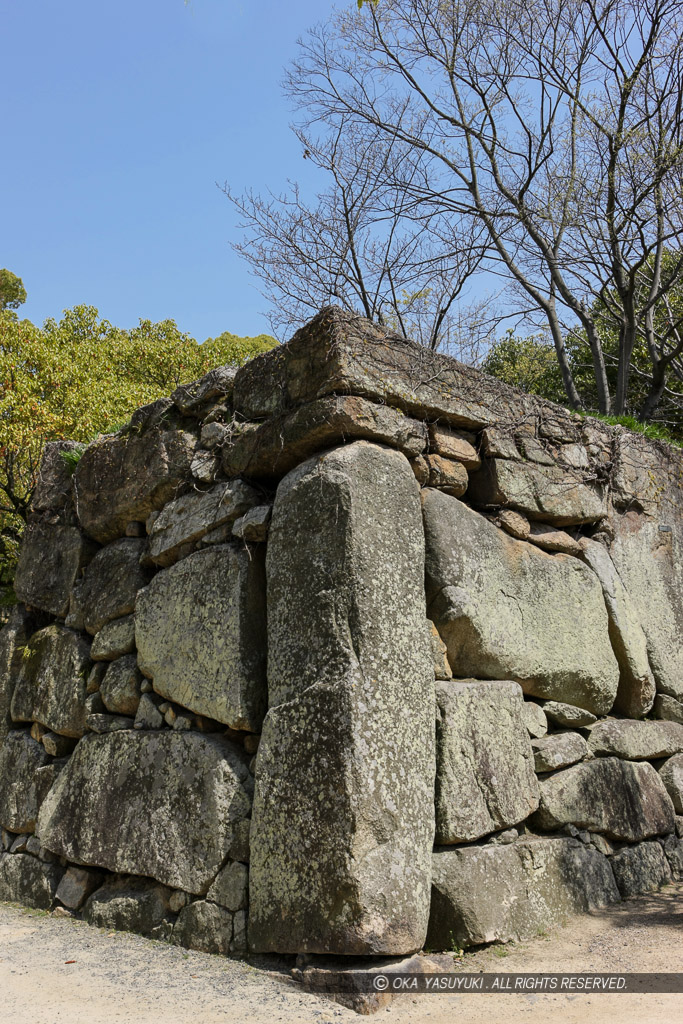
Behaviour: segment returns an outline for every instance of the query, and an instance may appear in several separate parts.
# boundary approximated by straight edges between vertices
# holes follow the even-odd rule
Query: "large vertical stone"
[[[19,600],[32,607],[63,618],[68,612],[70,594],[80,569],[91,559],[97,546],[82,534],[78,527],[66,522],[54,522],[36,519],[28,524],[22,542],[15,580],[15,591]]]
[[[90,646],[81,635],[58,624],[53,624],[33,634],[26,648],[11,703],[11,716],[16,721],[37,721],[55,733],[73,738],[82,736],[85,729],[85,705],[87,678],[90,665],[89,654]]]
[[[425,938],[429,909],[430,863],[434,831],[434,679],[424,603],[424,549],[418,487],[404,455],[363,441],[325,453],[297,467],[280,483],[273,512],[267,559],[270,704],[259,749],[251,839],[250,882],[250,946],[257,951],[403,954],[420,948]]]
[[[36,774],[36,770],[51,762],[42,745],[32,738],[26,730],[16,730],[11,732],[0,749],[0,825],[11,832],[22,833],[33,831],[41,802],[45,795]]]
[[[139,593],[136,608],[136,634],[139,667],[152,678],[155,692],[200,714],[206,715],[236,729],[259,731],[266,708],[266,674],[265,575],[262,550],[219,545],[190,555],[174,566],[157,574],[148,587]]]
[[[7,623],[0,632],[0,746],[4,741],[11,726],[10,707],[15,686],[21,670],[25,646],[32,631],[35,627],[33,617],[18,605],[12,609]]]

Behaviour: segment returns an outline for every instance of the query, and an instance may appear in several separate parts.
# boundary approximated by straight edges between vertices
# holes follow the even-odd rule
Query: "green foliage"
[[[215,366],[230,363],[238,365],[277,344],[271,337],[242,338],[226,333],[201,345],[170,320],[154,323],[145,320],[128,332],[101,319],[96,308],[82,305],[65,311],[60,321],[49,318],[41,328],[7,310],[0,312],[0,586],[11,584],[17,552],[44,443],[65,438],[86,443],[101,433],[114,432],[138,407],[171,393],[178,385],[199,378]],[[78,451],[63,455],[75,467]]]
[[[683,437],[672,432],[664,426],[656,422],[646,423],[632,416],[607,416],[594,413],[590,413],[591,416],[611,425],[621,425],[632,431],[642,434],[650,439],[662,441],[679,448],[683,448]]]
[[[0,310],[11,309],[15,309],[26,301],[26,291],[24,287],[22,279],[6,269],[0,269]]]
[[[529,393],[561,403],[567,402],[554,346],[543,334],[524,337],[517,337],[511,329],[504,337],[493,344],[481,366],[484,371],[508,384],[516,386]]]

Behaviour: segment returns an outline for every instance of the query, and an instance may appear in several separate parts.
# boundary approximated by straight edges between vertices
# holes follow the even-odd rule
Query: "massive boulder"
[[[423,581],[424,554],[418,487],[407,459],[398,452],[361,441],[314,458],[293,470],[278,487],[268,544],[269,710],[259,746],[251,837],[249,946],[257,951],[401,954],[421,948],[426,933],[434,824],[434,672],[425,615]]]
[[[40,519],[35,519],[29,522],[24,535],[18,562],[14,586],[18,599],[29,606],[59,617],[66,617],[71,591],[80,571],[89,561],[95,552],[97,546],[80,532],[77,526],[63,522]]]
[[[25,649],[11,704],[11,714],[14,721],[36,721],[57,734],[78,738],[85,731],[85,707],[87,676],[90,664],[88,643],[81,635],[58,624],[54,624],[34,633]]]
[[[138,430],[135,424],[127,431],[104,437],[88,446],[81,457],[74,475],[74,491],[78,516],[84,530],[99,543],[107,543],[124,535],[127,524],[132,521],[145,521],[152,511],[161,509],[175,495],[178,485],[190,475],[190,467],[196,444],[196,435],[183,429],[177,429],[168,411],[163,411],[159,421]]]
[[[261,547],[251,551],[224,544],[191,555],[154,577],[149,586],[138,594],[136,614],[136,638],[140,670],[152,679],[156,692],[195,712],[208,716],[234,728],[259,732],[267,702],[266,665],[266,623],[264,554]]]
[[[89,564],[82,579],[75,586],[72,595],[70,612],[66,623],[95,635],[109,621],[131,613],[135,608],[136,593],[149,581],[149,574],[139,564],[145,541],[139,539],[123,538],[101,549]]]
[[[517,541],[453,497],[427,487],[422,493],[426,541],[426,577],[428,612],[448,646],[449,659],[455,676],[516,680],[529,695],[569,701],[598,715],[609,711],[616,697],[619,671],[609,640],[607,615],[601,588],[595,574],[577,559],[567,555],[550,555],[523,541]]]
[[[41,807],[36,833],[44,847],[78,864],[104,867],[112,871],[147,876],[172,887],[204,895],[227,856],[236,822],[249,816],[248,773],[241,751],[222,736],[173,731],[141,732],[126,730],[101,735],[89,734],[80,743]]]
[[[493,682],[453,680],[436,684],[437,715],[436,843],[443,844],[471,841],[491,832],[516,824],[524,819],[538,807],[539,796],[531,746],[523,715],[523,698],[521,688],[514,682],[499,681]]]
[[[46,794],[44,788],[40,783],[40,776],[36,776],[37,770],[51,761],[42,744],[34,740],[27,731],[12,731],[0,748],[0,825],[11,832],[20,833],[33,832],[40,805]]]
[[[427,945],[433,949],[450,949],[492,942],[508,942],[533,937],[540,931],[556,926],[569,914],[602,908],[620,900],[607,857],[570,838],[524,838],[508,845],[476,845],[460,848],[439,848],[435,850],[432,899]]]
[[[674,808],[660,777],[649,763],[635,763],[609,757],[578,764],[550,776],[540,782],[540,806],[532,819],[540,828],[553,830],[569,824],[619,840],[637,842],[652,836],[670,834],[674,829]]]

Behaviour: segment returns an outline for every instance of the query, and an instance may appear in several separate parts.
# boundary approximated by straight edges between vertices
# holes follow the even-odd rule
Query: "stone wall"
[[[0,897],[211,951],[399,955],[530,936],[570,913],[600,907],[683,876],[683,516],[683,459],[679,451],[531,397],[352,316],[328,308],[281,347],[236,370],[225,367],[136,412],[125,428],[86,447],[72,476],[60,442],[46,447],[17,574],[18,605],[0,636]]]

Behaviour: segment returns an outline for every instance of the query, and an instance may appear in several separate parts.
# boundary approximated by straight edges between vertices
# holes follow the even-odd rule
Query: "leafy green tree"
[[[6,269],[0,269],[0,310],[11,309],[15,309],[25,302],[27,296],[22,279]]]
[[[128,332],[100,318],[96,308],[82,305],[65,311],[60,320],[48,319],[41,329],[8,310],[0,312],[0,584],[7,585],[13,577],[16,556],[35,482],[42,449],[47,441],[68,438],[86,443],[99,434],[115,431],[140,406],[169,394],[178,385],[198,378],[219,364],[240,364],[277,343],[265,334],[255,338],[242,338],[226,333],[201,345],[171,320],[155,323],[144,321]]]
[[[566,399],[562,378],[553,343],[543,334],[522,337],[516,336],[511,329],[505,336],[492,345],[481,365],[481,369],[508,384],[519,387],[526,392],[564,404]]]

